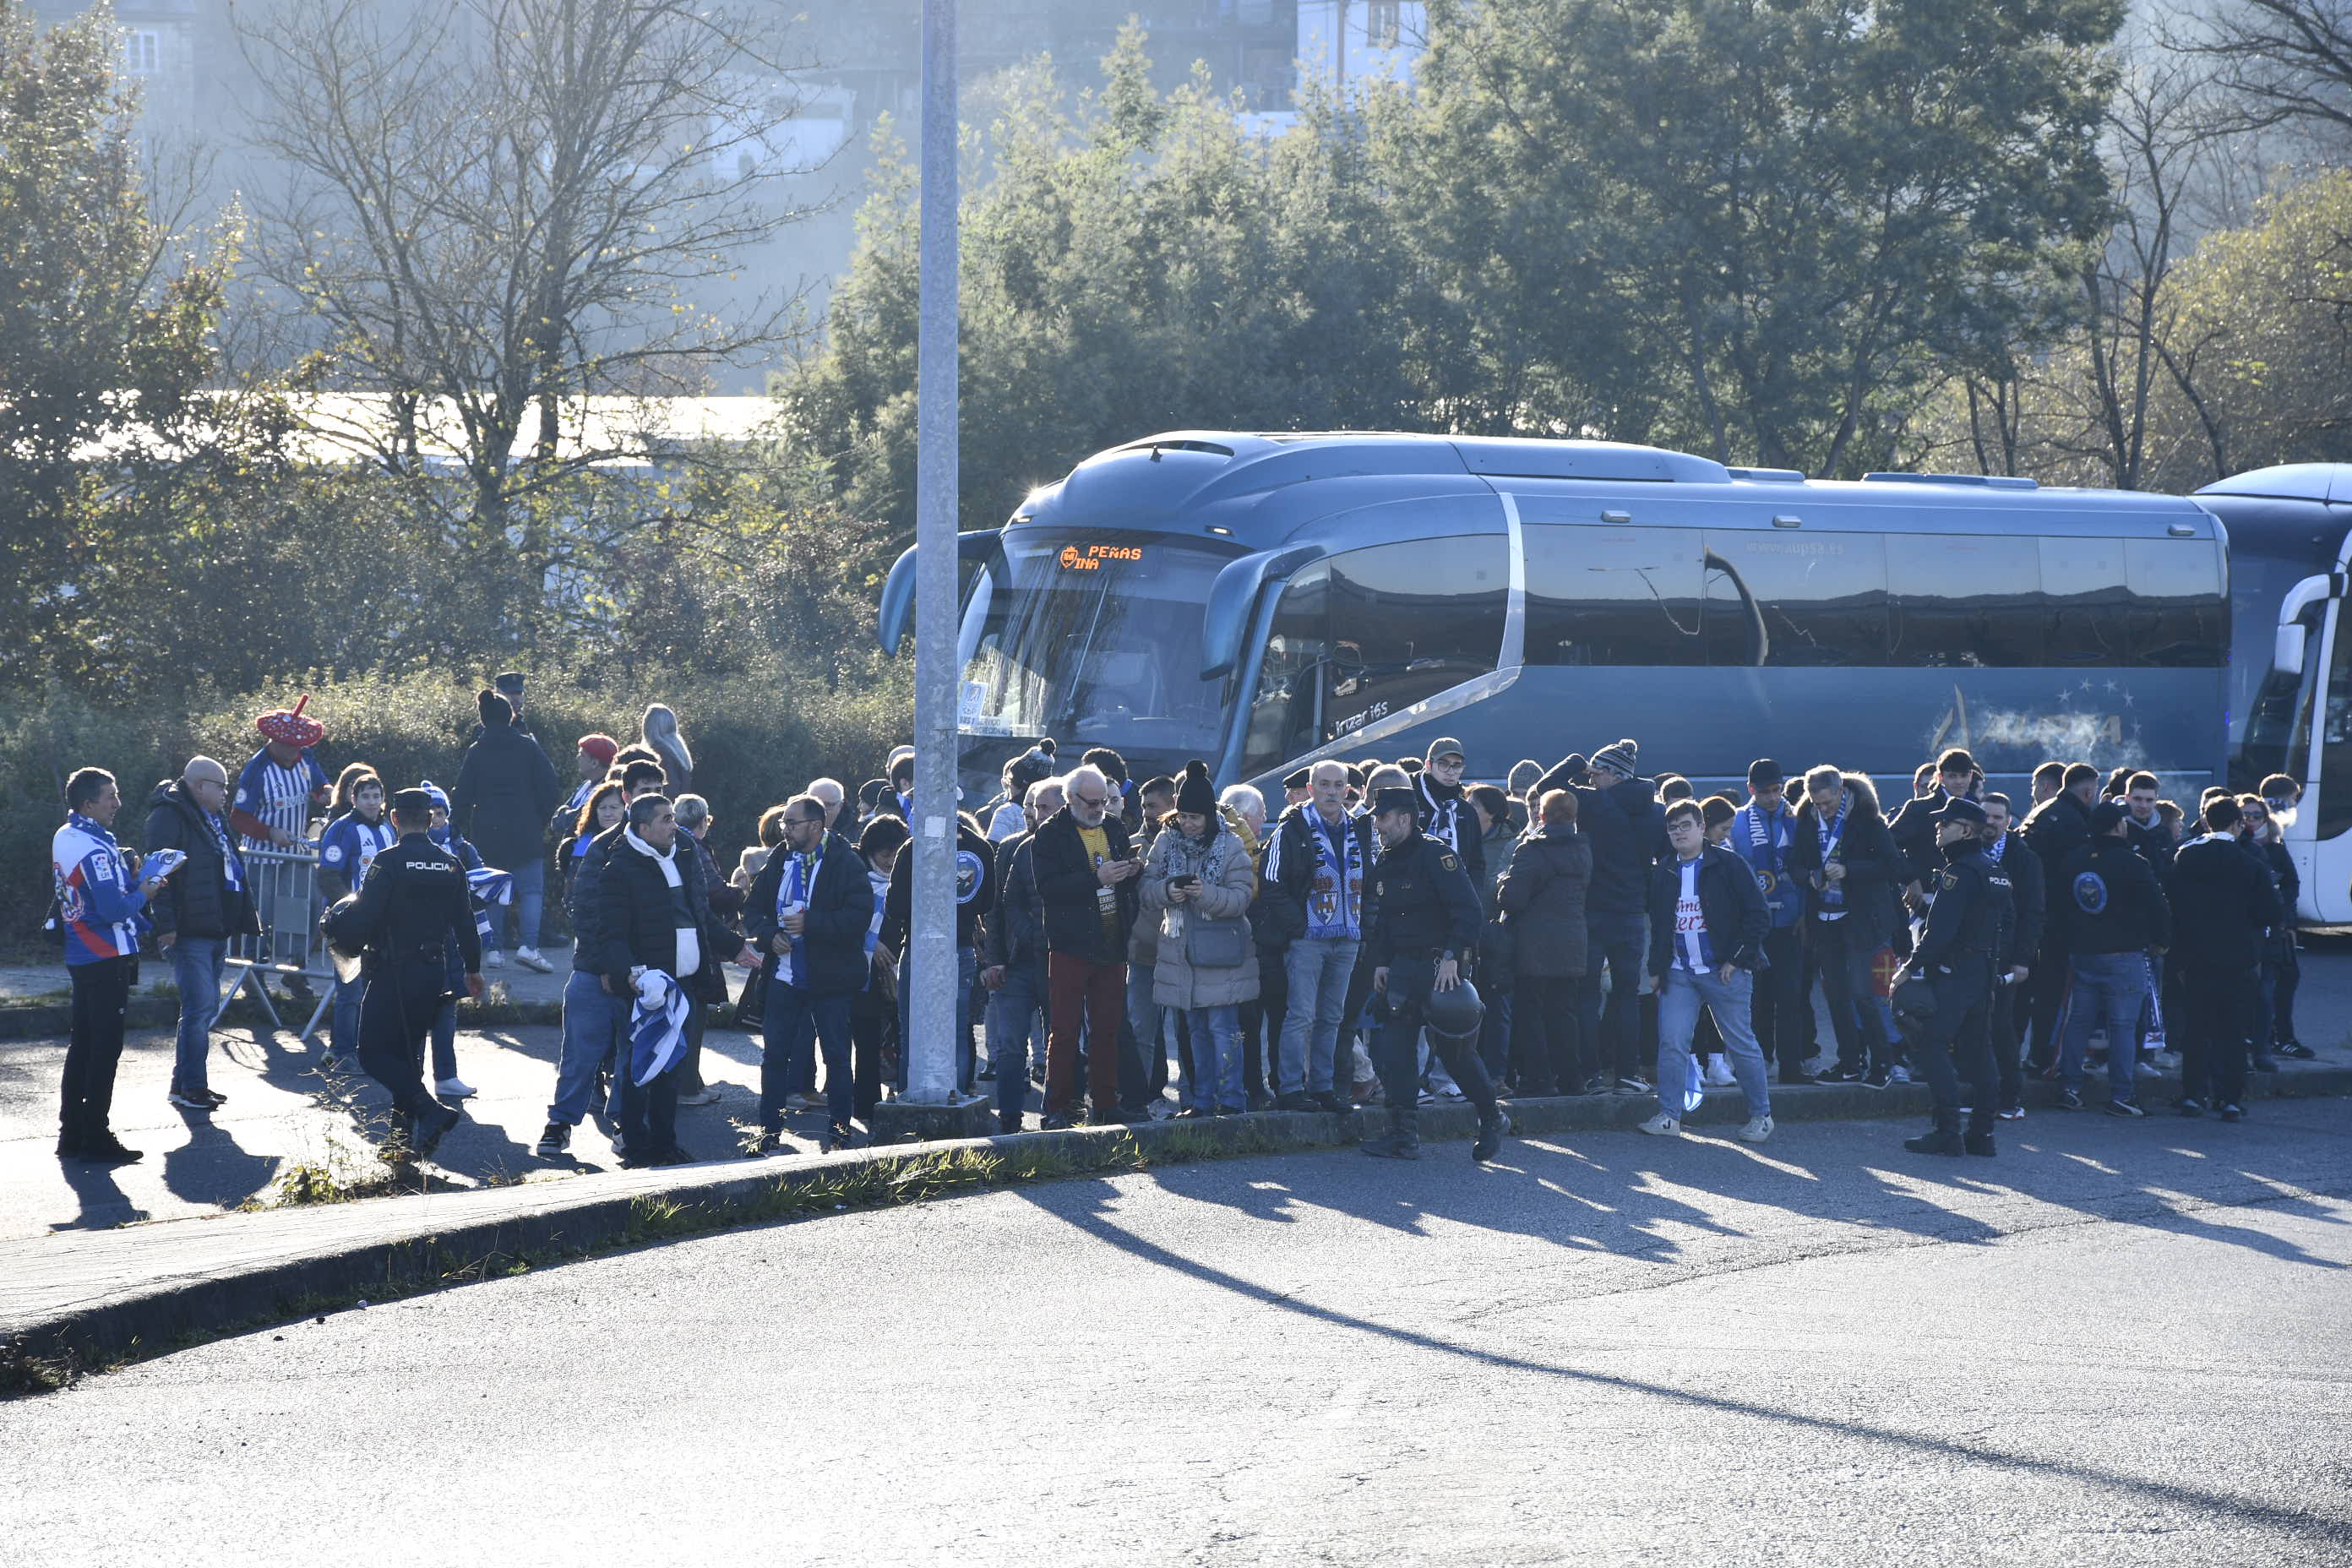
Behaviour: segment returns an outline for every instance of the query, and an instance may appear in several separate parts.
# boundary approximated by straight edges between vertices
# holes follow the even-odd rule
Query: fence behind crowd
[[[322,980],[316,1008],[299,1032],[305,1038],[315,1029],[329,1005],[332,977],[320,929],[319,855],[308,848],[246,848],[243,855],[261,929],[258,934],[240,939],[231,948],[228,963],[239,972],[225,1000],[233,999],[240,989],[248,992],[275,1029],[284,1028],[264,982],[265,975],[307,976]]]

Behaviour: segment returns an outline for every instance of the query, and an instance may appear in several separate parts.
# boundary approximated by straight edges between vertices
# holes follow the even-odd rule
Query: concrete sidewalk
[[[862,1150],[791,1159],[724,1161],[674,1170],[600,1172],[570,1180],[458,1186],[363,1202],[231,1214],[102,1230],[69,1229],[0,1241],[0,1373],[37,1385],[56,1370],[166,1349],[187,1337],[458,1281],[619,1245],[857,1203],[893,1202],[988,1183],[1215,1155],[1328,1147],[1352,1139],[1355,1129],[1327,1114],[1265,1114]],[[1808,1120],[1924,1117],[1927,1089],[1916,1084],[1880,1091],[1852,1085],[1777,1090],[1773,1108],[1788,1139]],[[1613,1095],[1523,1101],[1512,1108],[1521,1136],[1624,1136],[1655,1107],[1649,1096]],[[2252,1117],[2273,1098],[2352,1095],[2352,1062],[2341,1049],[2255,1079]],[[1423,1110],[1427,1158],[1458,1159],[1474,1121],[1467,1106]],[[1744,1116],[1736,1090],[1714,1090],[1689,1125],[1699,1136],[1726,1140]],[[2160,1110],[2142,1125],[2151,1140],[2226,1141],[2233,1130],[2210,1119],[2189,1123]],[[2039,1081],[2030,1087],[2031,1117],[2000,1131],[2011,1152],[2030,1149],[2053,1089]],[[2179,1090],[2176,1079],[2143,1079],[2144,1100],[2160,1108]],[[1915,1160],[1897,1148],[1898,1128],[1888,1128],[1889,1161]]]

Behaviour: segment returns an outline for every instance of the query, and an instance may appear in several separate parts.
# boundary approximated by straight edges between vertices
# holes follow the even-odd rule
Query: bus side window
[[[1523,527],[1527,584],[1526,662],[1530,666],[1692,667],[1706,662],[1701,616],[1703,542],[1698,530],[1531,522]]]
[[[1497,534],[1434,538],[1370,547],[1329,559],[1329,656],[1327,660],[1320,740],[1334,739],[1455,685],[1492,671],[1500,649],[1508,580],[1507,541]]]
[[[1825,532],[1801,534],[1759,531],[1709,530],[1705,534],[1707,563],[1706,663],[1716,667],[1829,668],[1874,667],[1885,663],[1887,644],[1885,545],[1877,533]]]
[[[2014,668],[2040,666],[2043,661],[2039,556],[2030,541],[2013,537],[1891,533],[1885,536],[1890,610],[1892,666],[1916,668]]]
[[[1328,657],[1328,569],[1321,563],[1306,568],[1282,587],[1252,703],[1244,745],[1244,773],[1256,773],[1313,748],[1322,741],[1319,723],[1325,664]]]
[[[2099,667],[2126,664],[2127,615],[2131,593],[2125,567],[2124,541],[2111,538],[2069,538],[2044,536],[2038,541],[2046,662],[2053,667]]]
[[[2225,664],[2229,635],[2228,607],[2223,599],[2218,542],[2205,540],[2135,539],[2125,542],[2128,586],[2133,598],[2128,654],[2134,666],[2171,668],[2215,668]]]

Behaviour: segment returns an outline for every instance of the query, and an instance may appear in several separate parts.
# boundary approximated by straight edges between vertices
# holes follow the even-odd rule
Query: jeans
[[[453,995],[442,1003],[430,1031],[432,1081],[436,1082],[456,1079],[457,1075],[454,1049],[454,1039],[457,1029],[457,1001]]]
[[[1355,939],[1298,939],[1293,940],[1282,956],[1286,986],[1286,1006],[1279,1038],[1276,1074],[1278,1093],[1326,1093],[1334,1089],[1336,1053],[1349,988],[1361,943]]]
[[[2147,957],[2138,952],[2117,953],[2076,953],[2071,958],[2071,990],[2059,1062],[2062,1079],[2067,1089],[2080,1091],[2089,1037],[2095,1023],[2104,1023],[2108,1052],[2109,1089],[2112,1100],[2124,1103],[2132,1100],[2137,1024],[2151,983]]]
[[[359,1047],[359,1029],[367,976],[363,973],[347,981],[337,981],[333,986],[331,1015],[329,1055],[347,1061],[353,1059]]]
[[[1635,1075],[1639,991],[1642,980],[1646,921],[1642,915],[1593,911],[1588,913],[1588,955],[1580,1022],[1583,1037],[1604,1077],[1624,1078]],[[1600,989],[1603,967],[1609,972],[1609,988],[1604,1010]]]
[[[1121,960],[1099,961],[1071,952],[1052,952],[1048,958],[1048,1048],[1045,1110],[1048,1117],[1071,1115],[1076,1101],[1080,1027],[1083,1022],[1089,1042],[1085,1062],[1094,1115],[1107,1119],[1118,1113],[1119,1069],[1118,1026],[1127,984],[1126,965]]]
[[[600,1078],[611,1062],[627,1017],[625,1000],[604,992],[600,976],[575,969],[568,979],[563,995],[562,1037],[559,1058],[555,1100],[548,1107],[549,1122],[575,1127],[585,1116]]]
[[[995,1081],[996,1108],[1000,1116],[1020,1116],[1025,1106],[1029,1081],[1027,1070],[1033,1034],[1043,1035],[1036,1026],[1036,1016],[1046,998],[1045,964],[1033,961],[1004,965],[1002,986],[990,997],[988,1028]]]
[[[957,950],[958,975],[956,1000],[955,1037],[951,1043],[956,1089],[962,1093],[972,1090],[976,1068],[972,1048],[971,1000],[976,985],[978,969],[976,949],[961,945]],[[912,963],[902,966],[898,990],[898,1020],[900,1048],[894,1087],[903,1094],[907,1089],[911,1061],[911,1009],[914,987],[910,982]],[[804,1091],[814,1082],[812,1078],[794,1087]]]
[[[543,856],[533,859],[526,866],[511,868],[511,905],[517,947],[537,949],[543,916],[546,862]],[[495,945],[505,919],[493,910],[491,945]]]
[[[1124,1000],[1124,1017],[1135,1044],[1135,1055],[1123,1068],[1121,1079],[1128,1081],[1130,1099],[1146,1099],[1147,1086],[1164,1074],[1166,1052],[1163,1026],[1170,1010],[1153,1001],[1154,967],[1131,963],[1128,969]]]
[[[1853,915],[1835,921],[1814,920],[1810,933],[1837,1044],[1839,1069],[1851,1072],[1890,1064],[1894,1053],[1892,1040],[1876,1005],[1875,947],[1864,947],[1853,934]]]
[[[1711,1017],[1743,1094],[1750,1121],[1770,1116],[1768,1071],[1751,1022],[1755,975],[1736,967],[1729,981],[1719,980],[1716,973],[1695,973],[1678,965],[1667,971],[1659,993],[1660,1039],[1656,1061],[1658,1101],[1663,1114],[1679,1120],[1688,1113],[1684,1108],[1691,1068],[1690,1044],[1703,1006]]]
[[[1190,1009],[1188,1022],[1192,1047],[1185,1057],[1186,1075],[1180,1099],[1198,1110],[1238,1113],[1246,1110],[1237,1004]]]
[[[224,939],[199,939],[181,936],[164,952],[171,963],[180,1000],[176,1055],[171,1087],[177,1091],[202,1092],[208,1088],[207,1060],[211,1028],[221,1008],[220,984],[225,969],[226,943]]]
[[[829,1121],[835,1128],[848,1128],[854,1113],[850,1019],[852,996],[850,993],[820,994],[775,979],[770,981],[763,1016],[763,1052],[761,1079],[760,1127],[764,1134],[782,1131],[785,1098],[794,1083],[810,1081],[813,1046],[823,1050]]]

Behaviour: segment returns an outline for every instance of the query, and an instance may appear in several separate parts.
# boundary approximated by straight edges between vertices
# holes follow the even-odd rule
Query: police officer
[[[1927,1078],[1933,1098],[1934,1131],[1906,1142],[1906,1150],[1923,1153],[1993,1155],[1997,1085],[1989,1029],[1997,969],[2010,953],[2010,930],[2014,919],[2014,897],[2007,874],[1984,855],[1980,837],[1987,816],[1979,804],[1962,796],[1948,799],[1936,816],[1936,840],[1946,865],[1936,876],[1933,902],[1905,985],[1897,988],[1899,1012],[1906,994],[1924,980],[1934,997],[1932,1011],[1922,1015],[1915,1008],[1905,1016],[1906,1047]],[[1969,1128],[1964,1140],[1960,1131],[1960,1079],[1969,1080]]]
[[[1362,1145],[1367,1154],[1398,1159],[1417,1159],[1417,1041],[1432,995],[1460,985],[1462,963],[1474,951],[1483,914],[1480,900],[1457,853],[1420,832],[1420,794],[1412,788],[1384,788],[1374,797],[1373,824],[1382,847],[1370,878],[1363,958],[1371,969],[1371,984],[1386,997],[1387,1017],[1375,1040],[1374,1058],[1388,1106],[1389,1132]],[[1475,1026],[1466,1037],[1430,1031],[1433,1047],[1477,1110],[1480,1121],[1471,1156],[1481,1163],[1493,1159],[1509,1125],[1476,1050]]]
[[[432,798],[422,789],[404,789],[393,797],[393,820],[401,836],[394,847],[377,853],[362,881],[357,900],[338,921],[338,945],[365,947],[368,983],[360,1018],[359,1052],[362,1067],[393,1095],[394,1140],[414,1158],[427,1156],[460,1117],[427,1093],[421,1076],[425,1040],[444,998],[449,994],[449,943],[457,942],[468,995],[481,994],[481,944],[470,908],[467,872],[457,857],[430,839]]]

